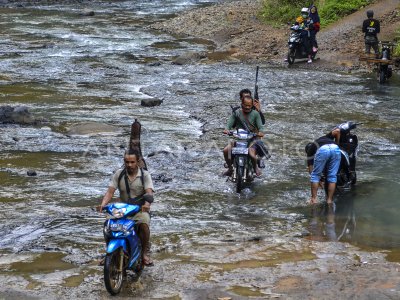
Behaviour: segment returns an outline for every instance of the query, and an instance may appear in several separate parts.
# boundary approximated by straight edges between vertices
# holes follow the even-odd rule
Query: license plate
[[[248,148],[241,148],[236,147],[232,148],[232,154],[240,154],[247,155],[248,153]]]
[[[111,231],[123,231],[124,227],[123,229],[123,224],[117,223],[112,223],[114,224],[110,224],[110,227]]]

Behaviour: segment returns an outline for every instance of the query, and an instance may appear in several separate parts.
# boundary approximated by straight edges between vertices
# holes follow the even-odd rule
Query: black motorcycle
[[[291,32],[289,36],[288,43],[289,51],[288,49],[287,60],[290,66],[294,63],[295,59],[303,59],[308,58],[308,55],[306,47],[305,47],[303,39],[302,34],[303,29],[298,25],[294,25],[290,27]],[[314,60],[317,52],[313,51],[311,55],[311,59]]]
[[[250,144],[254,141],[257,136],[256,134],[243,129],[237,129],[237,130],[229,132],[229,136],[232,136],[235,140],[234,145],[231,151],[231,155],[233,162],[233,172],[230,178],[232,182],[236,183],[236,192],[240,193],[244,187],[250,184],[254,179],[254,168],[252,160],[249,154],[249,148]],[[269,157],[262,157],[264,158],[258,157],[258,166],[263,169],[265,166],[262,160]]]
[[[385,83],[387,79],[389,79],[392,75],[392,67],[390,66],[391,60],[391,55],[393,51],[394,45],[392,42],[385,42],[381,41],[382,49],[381,59],[378,64],[378,70],[377,76],[378,74],[378,80],[381,84]]]
[[[350,121],[341,124],[338,126],[341,130],[340,148],[341,156],[341,160],[339,168],[337,175],[337,179],[336,188],[339,192],[350,190],[352,186],[356,184],[357,180],[356,167],[356,162],[358,150],[358,136],[350,132],[362,123],[355,123]],[[325,190],[327,191],[328,186],[328,182],[325,180],[326,176],[324,176]]]

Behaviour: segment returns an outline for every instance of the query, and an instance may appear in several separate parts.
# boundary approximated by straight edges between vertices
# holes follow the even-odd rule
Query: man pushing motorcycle
[[[340,165],[341,157],[340,150],[333,137],[329,137],[325,135],[306,145],[305,152],[306,150],[308,169],[310,174],[311,192],[310,204],[317,204],[317,192],[320,185],[321,176],[325,170],[327,171],[326,178],[328,185],[326,200],[328,204],[333,203],[333,196],[336,188],[337,174]]]
[[[260,138],[265,135],[261,131],[263,127],[260,115],[256,110],[253,110],[254,103],[252,97],[246,94],[242,99],[241,104],[241,108],[233,111],[231,115],[228,120],[224,134],[228,134],[230,130],[235,129],[244,129],[248,131],[256,134]],[[257,154],[262,155],[262,150],[259,143],[262,143],[261,140],[257,140],[250,145],[249,150],[249,156],[251,157],[254,171],[257,177],[261,176],[261,172],[257,164]],[[226,176],[231,176],[233,172],[232,160],[231,151],[233,145],[229,144],[224,148],[223,152],[226,164],[226,167],[229,169],[223,174]]]
[[[347,121],[336,126],[325,135],[306,145],[305,150],[307,158],[308,167],[311,179],[311,196],[310,203],[312,204],[316,203],[317,192],[322,174],[326,169],[327,173],[326,176],[328,181],[327,200],[327,204],[332,203],[333,196],[336,186],[338,170],[340,166],[341,158],[340,149],[346,151],[349,156],[349,163],[350,163],[348,172],[349,180],[353,185],[356,180],[355,166],[356,164],[356,155],[358,144],[358,138],[349,131],[355,128],[362,123],[356,123],[351,121]]]

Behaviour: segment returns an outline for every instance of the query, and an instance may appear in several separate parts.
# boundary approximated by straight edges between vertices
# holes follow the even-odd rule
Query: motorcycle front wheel
[[[236,171],[236,192],[239,193],[240,193],[243,188],[244,170],[244,166],[237,166]]]
[[[384,69],[381,69],[379,73],[379,83],[382,84],[385,82],[386,78],[386,73]]]
[[[349,179],[347,175],[344,170],[340,170],[339,174],[337,176],[337,181],[336,185],[338,188],[342,188],[346,186],[346,185],[349,181]]]
[[[122,263],[121,260],[123,260],[123,249],[119,247],[119,249],[111,253],[107,254],[105,261],[104,268],[104,280],[107,291],[112,295],[117,295],[121,291],[123,280],[123,270],[119,269]]]
[[[287,58],[289,65],[292,65],[294,63],[296,55],[296,49],[294,48],[290,48],[292,49],[289,49],[288,53]]]
[[[312,60],[315,60],[317,52],[312,52],[311,57]]]
[[[133,269],[135,273],[139,276],[140,276],[144,268],[144,264],[143,259],[141,254],[138,259],[135,264],[135,265]],[[142,249],[140,241],[139,240],[138,248],[140,253],[142,252]]]

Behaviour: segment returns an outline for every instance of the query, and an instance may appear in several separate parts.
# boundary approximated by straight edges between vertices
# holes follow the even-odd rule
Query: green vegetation
[[[288,0],[274,1],[276,0],[264,0],[263,8],[261,12],[261,17],[266,23],[279,24],[290,22],[294,22],[295,18],[300,15],[300,11],[302,7],[308,7],[313,3],[317,6],[321,22],[322,27],[334,22],[343,17],[356,11],[362,7],[374,1],[368,0],[326,0],[310,1]]]
[[[395,38],[397,45],[394,51],[394,55],[396,56],[400,56],[400,28],[399,28],[396,33],[396,40]]]
[[[305,3],[305,1],[293,0],[283,0],[279,1],[269,0],[264,0],[263,8],[261,12],[261,16],[264,21],[276,25],[281,23],[294,22],[295,18],[300,15],[300,11],[302,7],[307,7],[311,2]]]

